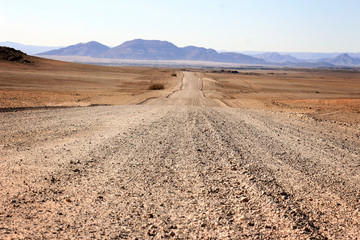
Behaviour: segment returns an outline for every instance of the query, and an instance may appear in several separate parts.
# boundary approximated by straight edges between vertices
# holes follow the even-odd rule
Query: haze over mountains
[[[317,65],[327,66],[331,67],[331,65],[336,66],[360,66],[360,59],[355,57],[351,57],[350,54],[344,53],[336,56],[332,58],[322,58],[313,60],[311,59],[304,60],[302,59],[296,58],[290,55],[282,55],[278,53],[274,52],[275,53],[267,53],[252,55],[255,57],[257,57],[265,60],[270,63],[277,63],[285,65],[298,65],[296,66],[304,65],[302,66],[309,64],[307,65],[319,66]]]
[[[331,59],[324,59],[324,61],[328,61],[330,63],[335,65],[352,66],[359,66],[360,64],[360,59],[358,58],[353,58],[347,54],[345,53]]]
[[[95,41],[90,41],[92,42],[85,43],[81,43],[58,49],[44,52],[45,53],[40,53],[37,55],[49,55],[68,56],[89,56],[96,57],[106,51],[110,49],[111,48]]]
[[[86,43],[81,43],[56,50],[40,53],[39,55],[75,56],[87,56],[99,58],[121,59],[142,60],[184,60],[205,61],[252,64],[266,64],[265,60],[238,53],[219,53],[213,49],[209,49],[191,46],[181,48],[167,41],[134,39],[134,40],[125,42],[122,44],[113,48],[110,48],[104,45],[94,41]]]
[[[4,46],[16,49],[21,51],[27,54],[32,55],[34,55],[43,52],[61,48],[61,46],[52,46],[54,47],[48,46],[43,46],[27,45],[19,43],[7,41],[3,42],[0,42],[0,46]]]
[[[276,52],[246,52],[247,54],[236,52],[217,52],[216,50],[193,46],[179,47],[167,41],[135,39],[124,43],[118,46],[112,48],[95,41],[73,45],[66,47],[54,49],[56,47],[51,47],[31,46],[8,42],[0,42],[0,45],[16,48],[30,54],[34,54],[34,52],[44,49],[46,51],[37,52],[36,55],[59,56],[83,56],[95,58],[114,59],[145,60],[180,60],[203,61],[230,63],[270,65],[304,67],[333,67],[337,66],[352,67],[360,66],[360,53],[285,53],[281,54]]]
[[[253,55],[253,56],[258,58],[263,59],[268,62],[278,63],[289,62],[301,62],[302,60],[296,58],[289,55],[282,55],[276,52],[268,52],[270,53],[265,53]]]

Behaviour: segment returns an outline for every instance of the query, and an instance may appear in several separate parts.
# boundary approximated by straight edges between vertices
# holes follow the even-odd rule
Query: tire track
[[[205,98],[201,91],[201,79],[195,73],[184,73],[183,87],[169,97],[149,100],[145,104],[130,106],[97,106],[90,108],[73,108],[10,112],[0,112],[2,134],[0,140],[2,151],[0,155],[0,238],[71,239],[156,239],[163,238],[192,239],[356,239],[360,234],[359,153],[360,145],[358,129],[353,127],[315,121],[300,115],[267,111],[220,108],[216,100]]]

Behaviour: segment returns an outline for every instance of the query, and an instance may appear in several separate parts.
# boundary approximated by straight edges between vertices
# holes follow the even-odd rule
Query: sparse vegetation
[[[161,90],[165,88],[166,87],[162,84],[153,84],[149,86],[149,90]]]
[[[172,73],[171,76],[173,77],[177,77],[177,74],[176,73]]]

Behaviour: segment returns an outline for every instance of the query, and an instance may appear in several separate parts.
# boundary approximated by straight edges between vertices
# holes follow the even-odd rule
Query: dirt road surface
[[[202,91],[202,79],[198,73],[185,72],[181,89],[163,98],[150,99],[138,105],[83,107],[7,112],[0,113],[0,239],[201,239],[357,239],[360,234],[360,130],[357,125],[349,125],[315,120],[301,114],[273,111],[228,108],[221,101],[206,98]]]

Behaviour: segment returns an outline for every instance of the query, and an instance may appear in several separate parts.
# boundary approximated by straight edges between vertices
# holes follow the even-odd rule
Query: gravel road
[[[188,239],[357,239],[360,234],[360,126],[329,122],[317,121],[300,114],[271,111],[227,108],[219,101],[203,97],[201,75],[185,71],[181,89],[165,98],[151,99],[140,105],[122,106],[106,106],[53,109],[42,109],[0,113],[0,239],[158,239],[163,238]]]

